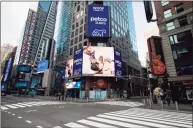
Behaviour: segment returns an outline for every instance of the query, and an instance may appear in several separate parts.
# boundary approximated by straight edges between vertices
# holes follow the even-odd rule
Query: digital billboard
[[[117,76],[121,77],[123,75],[122,72],[122,64],[121,57],[121,53],[115,50],[114,49],[114,53],[115,65],[115,76]]]
[[[79,49],[74,52],[74,56],[73,69],[73,75],[75,76],[82,75],[82,61],[83,53],[83,49],[81,49],[83,48]]]
[[[96,5],[90,4],[92,5],[88,5],[88,19],[87,26],[88,24],[87,29],[87,36],[90,37],[103,37],[107,38],[110,37],[110,26],[109,22],[110,24],[109,12],[109,8],[108,6]]]
[[[83,49],[83,59],[82,70],[82,74],[90,76],[115,76],[115,72],[114,55],[114,48],[112,47],[98,47],[88,46],[84,46]]]
[[[32,70],[29,69],[31,68],[30,65],[19,65],[18,68],[18,72],[23,72],[28,73]]]
[[[73,59],[68,59],[70,60],[67,60],[66,64],[65,77],[71,77],[73,74]]]
[[[43,60],[39,62],[37,70],[37,73],[43,73],[47,68],[48,70],[48,62],[50,61],[46,60]]]
[[[16,83],[16,87],[27,87],[28,82],[26,81],[17,81]]]
[[[4,80],[4,82],[7,81],[8,76],[10,71],[12,60],[12,58],[8,58],[10,59],[8,60],[6,69],[5,74],[3,82]]]

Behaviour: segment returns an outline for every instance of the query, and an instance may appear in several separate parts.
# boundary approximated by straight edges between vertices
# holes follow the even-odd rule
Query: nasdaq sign
[[[87,33],[88,37],[108,37],[106,38],[110,37],[110,28],[109,19],[110,21],[109,16],[109,8],[108,6],[92,5],[88,5],[88,29]]]

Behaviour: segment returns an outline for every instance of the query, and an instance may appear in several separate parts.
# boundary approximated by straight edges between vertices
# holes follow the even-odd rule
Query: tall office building
[[[156,13],[158,20],[157,24],[159,28],[160,36],[162,37],[162,41],[163,51],[165,59],[166,64],[167,72],[169,76],[168,81],[173,85],[177,87],[182,87],[181,90],[182,94],[186,90],[188,90],[183,87],[188,86],[192,86],[193,82],[192,80],[193,78],[192,76],[193,70],[192,62],[193,58],[193,51],[192,49],[193,45],[192,40],[193,42],[193,31],[192,26],[193,20],[193,6],[192,8],[193,2],[191,1],[170,1],[164,0],[166,1],[158,1],[154,2]],[[187,96],[189,95],[190,91],[186,91],[188,92]],[[186,95],[184,95],[187,99]]]
[[[37,66],[40,60],[42,60],[46,59],[49,50],[50,44],[51,46],[50,42],[53,42],[49,40],[52,39],[53,39],[55,26],[57,10],[57,6],[58,2],[56,1],[45,1],[47,2],[42,1],[38,3],[37,16],[36,27],[37,27],[34,34],[35,38],[34,49],[36,49],[35,53],[33,57],[34,58],[32,63],[34,66],[34,72],[38,71],[37,70]]]
[[[124,73],[126,70],[127,74],[124,75],[135,74],[140,74],[141,66],[140,62],[138,58],[138,52],[137,48],[135,31],[133,15],[132,9],[132,3],[130,2],[119,2],[103,1],[103,5],[106,5],[110,7],[110,17],[111,21],[110,30],[112,37],[107,40],[108,41],[100,40],[100,37],[96,42],[98,43],[92,43],[92,46],[107,47],[114,47],[116,51],[120,52],[122,56],[122,59],[126,66],[124,68]],[[59,27],[60,29],[62,25],[66,27],[66,31],[70,29],[70,40],[71,41],[67,42],[69,51],[66,57],[61,57],[64,59],[72,59],[74,55],[74,51],[87,45],[91,43],[87,36],[87,22],[88,14],[87,16],[88,11],[87,9],[88,5],[93,3],[94,2],[86,1],[75,1],[77,2],[73,2],[72,8],[70,5],[68,8],[67,14],[71,14],[72,11],[72,13],[71,20],[63,14],[59,20],[64,19],[62,20],[69,21],[71,26],[68,25],[70,24],[59,23]],[[62,46],[67,44],[65,43],[59,43],[63,41],[56,41],[56,52],[57,54],[61,52],[66,53],[65,48]],[[66,5],[64,3],[68,2],[64,2],[62,7],[61,6],[61,10],[65,10],[66,9]],[[62,33],[61,32],[57,34],[58,37],[64,33]],[[132,81],[135,82],[139,85],[136,81]],[[62,38],[63,40],[66,38]]]
[[[24,26],[21,37],[19,41],[17,50],[15,58],[14,65],[23,64],[30,64],[31,58],[31,51],[30,49],[33,44],[33,34],[35,26],[36,18],[36,12],[34,10],[30,9],[29,9],[26,22],[25,24],[25,28]]]

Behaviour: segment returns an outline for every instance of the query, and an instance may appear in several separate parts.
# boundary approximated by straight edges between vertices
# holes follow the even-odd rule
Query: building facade
[[[108,39],[104,41],[105,40],[98,40],[91,44],[92,46],[105,47],[114,47],[116,51],[121,52],[123,62],[125,66],[124,67],[124,75],[128,76],[130,74],[136,74],[140,75],[141,66],[140,62],[138,58],[138,53],[136,39],[133,13],[132,2],[117,2],[103,1],[103,5],[110,6],[110,32],[112,36]],[[90,41],[86,34],[87,30],[87,12],[88,14],[87,8],[89,4],[92,4],[92,2],[86,1],[77,1],[75,2],[65,2],[59,3],[56,28],[55,32],[56,46],[55,52],[56,54],[56,64],[63,62],[65,65],[67,60],[73,59],[74,55],[74,51],[90,44],[94,40]],[[85,77],[81,79],[87,80],[86,85],[93,83],[93,78]],[[133,84],[134,83],[139,85],[141,83],[136,81],[138,80],[133,80]],[[109,78],[105,78],[105,84],[111,79]],[[89,88],[94,88],[86,86],[85,90],[89,90]],[[129,83],[127,82],[126,86],[128,87]],[[70,51],[65,51],[68,49]],[[94,80],[97,81],[98,78]],[[115,79],[111,80],[114,81]]]
[[[192,49],[193,45],[192,40],[193,42],[193,31],[192,26],[193,20],[193,2],[191,1],[170,1],[164,0],[166,1],[159,1],[154,2],[156,13],[158,20],[157,24],[159,28],[160,34],[162,38],[162,45],[166,64],[167,72],[169,76],[168,81],[172,83],[169,83],[174,86],[179,88],[183,93],[188,92],[187,97],[190,91],[184,91],[189,89],[183,87],[187,86],[191,87],[193,83],[192,81],[193,77],[192,78],[193,68],[192,64],[193,56],[193,51]],[[186,94],[179,94],[181,95],[185,95],[186,97]],[[183,99],[182,96],[181,99]],[[188,99],[188,97],[185,98]]]

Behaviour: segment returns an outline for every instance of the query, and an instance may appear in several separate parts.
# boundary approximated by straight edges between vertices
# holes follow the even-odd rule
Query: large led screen
[[[115,71],[114,54],[114,48],[112,47],[100,47],[87,46],[83,47],[83,60],[82,73],[83,75],[94,76],[115,76]]]
[[[73,76],[83,75],[82,74],[82,61],[83,53],[83,49],[81,49],[83,48],[79,49],[74,52],[74,56],[73,69]]]
[[[68,59],[70,60],[67,60],[66,64],[65,77],[71,77],[73,74],[73,59]]]
[[[19,65],[18,68],[18,72],[22,72],[29,73],[31,71],[30,66],[31,65]]]
[[[96,5],[90,4],[92,5],[88,5],[88,28],[87,35],[90,37],[106,37],[106,38],[110,37],[110,26],[109,21],[110,23],[109,12],[109,7],[107,6]]]
[[[43,60],[39,62],[37,70],[37,73],[43,73],[47,68],[48,70],[48,62],[50,61],[46,60]]]

